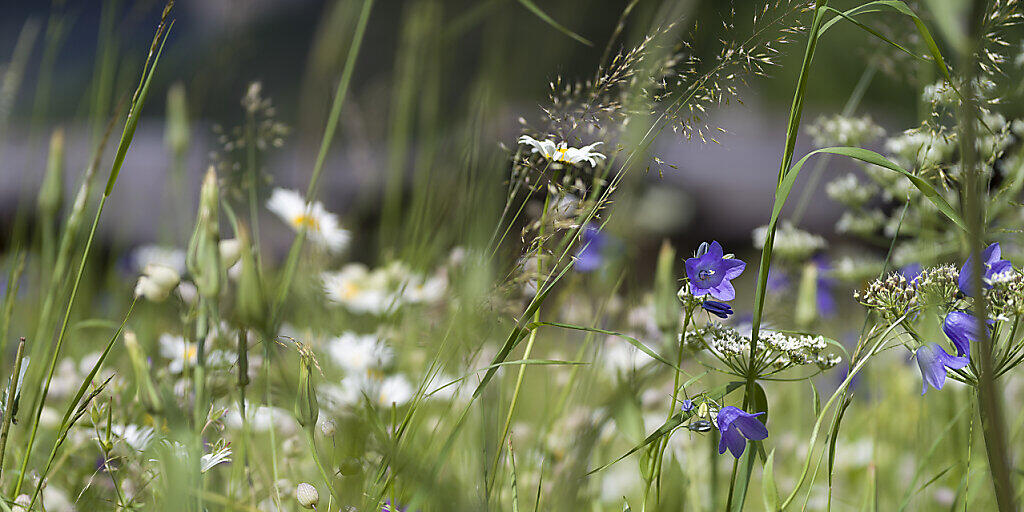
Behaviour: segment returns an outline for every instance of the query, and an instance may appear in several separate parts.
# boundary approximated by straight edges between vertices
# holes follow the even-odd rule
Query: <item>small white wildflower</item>
[[[368,371],[382,368],[390,364],[393,357],[393,351],[386,343],[374,334],[362,335],[351,332],[347,332],[327,342],[327,352],[335,363],[346,371],[354,375],[365,375]]]
[[[403,375],[397,374],[385,378],[379,385],[378,396],[378,403],[383,406],[402,405],[409,401],[413,396],[414,390],[412,386]]]
[[[329,419],[323,419],[320,424],[320,428],[321,432],[325,437],[329,437],[333,436],[336,432],[336,425],[334,421]]]
[[[144,297],[148,300],[155,302],[160,302],[166,299],[170,293],[178,286],[180,279],[179,273],[173,268],[159,264],[148,264],[144,269],[143,274],[139,279],[136,285],[135,294],[138,297]]]
[[[111,432],[115,435],[123,440],[133,449],[140,452],[145,450],[155,437],[155,430],[151,427],[140,426],[132,424],[126,425],[115,425],[111,426]]]
[[[356,313],[383,314],[395,305],[397,298],[387,290],[387,280],[385,274],[378,272],[371,273],[365,265],[354,263],[345,266],[338,272],[324,272],[321,277],[324,289],[328,299],[335,303],[339,304]]]
[[[339,252],[345,248],[350,240],[351,236],[349,231],[341,227],[336,215],[327,211],[321,202],[315,201],[307,208],[306,199],[296,191],[282,188],[275,188],[267,202],[267,208],[277,215],[296,231],[305,226],[309,237],[313,241],[328,248],[331,252]]]
[[[214,467],[222,463],[230,462],[230,458],[232,451],[229,445],[225,443],[218,446],[216,446],[212,452],[202,455],[200,459],[200,469],[202,473],[205,473]]]
[[[595,167],[607,157],[593,149],[600,144],[603,142],[596,142],[580,148],[569,147],[566,142],[556,143],[551,139],[540,141],[524,134],[518,140],[519,144],[530,146],[532,153],[537,153],[553,162],[561,162],[576,165],[586,162]]]
[[[833,146],[861,146],[883,136],[885,132],[881,127],[874,123],[870,116],[865,116],[857,118],[837,115],[830,117],[820,117],[807,130],[818,147]]]

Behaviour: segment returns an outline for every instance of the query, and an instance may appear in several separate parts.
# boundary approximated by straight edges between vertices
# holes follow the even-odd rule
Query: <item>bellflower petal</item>
[[[985,281],[995,274],[1012,268],[1012,264],[1009,261],[1001,259],[1001,251],[998,241],[988,246],[982,253],[983,262],[982,267],[984,271],[982,286],[986,289],[993,287]],[[973,277],[973,256],[968,257],[960,271],[958,278],[958,285],[961,292],[968,296],[973,296],[971,289]]]
[[[966,366],[969,362],[968,358],[950,355],[940,346],[936,343],[930,343],[917,349],[916,354],[918,364],[921,371],[923,380],[922,389],[922,396],[926,392],[929,385],[936,389],[941,390],[946,380],[946,374],[947,368],[960,369]]]
[[[722,434],[719,445],[719,453],[723,454],[727,448],[735,458],[739,458],[744,452],[747,439],[756,440],[764,440],[768,435],[767,427],[756,417],[764,414],[763,412],[754,414],[748,413],[734,406],[726,406],[719,411],[716,420],[716,425]]]

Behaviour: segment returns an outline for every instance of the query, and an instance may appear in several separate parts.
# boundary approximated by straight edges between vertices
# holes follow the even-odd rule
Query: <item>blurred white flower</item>
[[[145,450],[155,437],[155,430],[151,427],[140,426],[132,424],[126,425],[115,425],[111,426],[111,432],[124,441],[133,449],[140,452]]]
[[[580,148],[568,147],[566,142],[556,143],[551,139],[540,141],[524,134],[518,140],[519,144],[530,146],[532,153],[537,153],[554,162],[562,162],[577,165],[585,162],[595,167],[607,157],[593,149],[600,144],[603,142],[596,142]]]
[[[364,375],[371,370],[383,368],[390,364],[393,357],[393,351],[386,343],[374,334],[362,335],[351,332],[347,332],[330,340],[327,345],[327,352],[335,363],[351,375],[358,376]]]
[[[143,271],[143,275],[140,276],[135,288],[135,293],[136,297],[144,297],[148,300],[155,302],[159,302],[165,300],[171,292],[178,286],[180,279],[180,273],[173,268],[160,264],[147,264]]]
[[[146,245],[135,248],[132,253],[131,258],[134,269],[140,272],[150,265],[160,265],[171,268],[180,274],[184,273],[186,269],[186,255],[184,251],[180,249],[172,247],[155,245]]]
[[[385,312],[393,305],[395,297],[386,290],[386,277],[381,273],[377,272],[371,273],[366,266],[358,263],[353,263],[347,265],[337,272],[326,272],[322,274],[323,286],[328,299],[356,313],[363,313],[380,314]]]
[[[606,348],[601,361],[610,369],[620,374],[628,373],[633,371],[654,360],[648,355],[623,339],[609,336],[605,344]]]
[[[351,236],[350,232],[340,226],[336,215],[327,211],[321,202],[315,201],[307,208],[306,200],[296,191],[280,188],[275,188],[272,193],[267,203],[267,208],[277,215],[296,231],[306,226],[308,237],[313,241],[328,248],[331,252],[339,252],[347,246]]]
[[[168,333],[162,333],[159,338],[159,347],[161,356],[169,360],[168,369],[173,373],[177,374],[182,372],[186,366],[195,366],[197,359],[197,347],[195,343],[188,342],[181,336]]]
[[[385,406],[398,405],[402,405],[407,402],[413,397],[414,389],[404,375],[397,374],[385,378],[380,384],[376,397],[379,405]]]

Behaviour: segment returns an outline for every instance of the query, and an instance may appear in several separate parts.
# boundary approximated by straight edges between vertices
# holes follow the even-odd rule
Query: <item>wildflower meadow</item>
[[[0,511],[616,511],[1019,511],[1024,504],[1024,4],[1014,0],[56,0],[0,4],[0,391]]]

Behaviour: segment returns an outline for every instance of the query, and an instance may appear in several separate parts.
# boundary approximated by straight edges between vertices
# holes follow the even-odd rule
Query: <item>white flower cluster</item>
[[[810,256],[815,252],[825,248],[827,244],[824,238],[799,229],[788,222],[782,222],[777,228],[774,241],[773,254],[783,258],[802,260]],[[767,226],[760,226],[753,231],[754,246],[759,249],[763,249],[767,235]]]
[[[783,369],[797,365],[814,364],[824,369],[833,367],[842,360],[839,356],[832,354],[821,354],[827,347],[827,342],[822,336],[800,335],[795,335],[774,331],[768,331],[762,336],[770,349],[774,351],[772,363],[777,369]]]
[[[885,134],[884,129],[874,123],[870,116],[856,117],[849,117],[841,115],[837,115],[829,117],[821,116],[807,129],[808,134],[813,138],[814,144],[820,147],[833,146],[854,146],[858,147],[877,139]]]
[[[756,349],[759,360],[767,361],[777,372],[799,365],[816,365],[822,369],[832,368],[842,359],[838,356],[823,353],[827,348],[827,342],[824,337],[799,334],[792,334],[776,331],[765,330],[760,333]],[[750,337],[731,327],[714,323],[695,330],[688,334],[688,344],[701,343],[708,349],[725,358],[742,360],[749,356],[750,346]]]
[[[881,210],[875,209],[864,211],[845,211],[837,222],[836,227],[836,232],[844,234],[848,233],[864,237],[868,237],[877,233],[882,226],[886,223],[887,217]]]
[[[878,188],[874,184],[866,182],[862,182],[852,173],[848,173],[828,183],[825,188],[826,193],[830,198],[851,208],[858,208],[862,206],[873,197],[878,192]]]
[[[447,276],[442,272],[430,277],[426,277],[413,272],[400,262],[394,262],[388,265],[371,270],[361,263],[350,263],[337,272],[324,272],[321,277],[326,296],[332,302],[343,306],[355,313],[383,314],[396,309],[406,304],[425,303],[434,303],[442,298],[447,289]]]
[[[937,133],[925,128],[914,128],[903,132],[899,135],[888,139],[884,145],[886,151],[893,157],[896,162],[906,169],[925,168],[931,168],[949,160],[956,148],[956,142],[955,137],[949,134]]]

